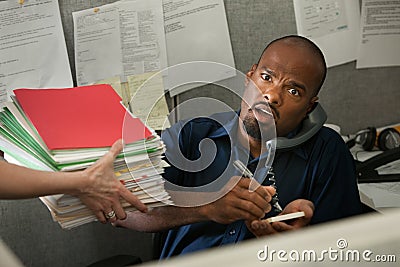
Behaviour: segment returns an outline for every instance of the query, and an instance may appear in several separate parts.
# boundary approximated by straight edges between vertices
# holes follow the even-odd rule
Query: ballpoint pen
[[[233,164],[236,169],[242,174],[242,176],[247,178],[254,179],[254,177],[251,171],[239,160],[235,160]],[[277,193],[272,197],[271,204],[275,209],[277,212],[281,212],[283,210],[282,209],[278,201]],[[268,175],[269,177],[272,173],[272,177],[268,179],[270,179],[270,181],[273,181],[273,185],[272,186],[276,189],[275,183],[275,179],[273,173],[269,172],[268,171]]]

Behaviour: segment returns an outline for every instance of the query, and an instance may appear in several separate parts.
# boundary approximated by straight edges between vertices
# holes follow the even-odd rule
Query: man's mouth
[[[274,118],[274,114],[267,103],[263,102],[257,102],[259,103],[255,103],[252,107],[251,110],[255,111],[257,118],[260,122],[265,121],[270,121],[272,117],[273,120]]]
[[[268,107],[268,110],[265,105],[257,105],[253,108],[259,112],[263,113],[268,116],[273,116],[273,114]]]

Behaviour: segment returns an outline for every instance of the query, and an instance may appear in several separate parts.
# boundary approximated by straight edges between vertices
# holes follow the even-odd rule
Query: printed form
[[[359,44],[359,49],[356,68],[380,67],[385,66],[400,66],[400,55],[399,51],[400,45],[400,1],[389,1],[367,0],[362,0],[361,23],[361,36]]]
[[[72,78],[60,16],[58,0],[31,0],[20,4],[16,1],[0,1],[0,27],[1,31],[0,40],[0,105],[7,100],[7,93],[10,95],[13,89],[25,87],[34,88],[42,88],[47,87],[56,88],[73,87]]]
[[[168,62],[169,66],[176,66],[183,63],[200,61],[203,62],[210,62],[210,64],[199,64],[199,68],[204,68],[201,70],[193,71],[185,66],[169,69],[168,74],[164,82],[171,96],[176,95],[206,83],[194,83],[194,81],[206,81],[213,82],[222,80],[236,76],[234,59],[223,0],[205,0],[201,1],[189,0],[164,0],[163,4],[167,49]],[[193,82],[183,85],[179,84],[183,76],[185,80]]]
[[[161,70],[167,67],[167,61],[164,28],[163,26],[163,19],[162,6],[160,1],[154,0],[148,1],[126,0],[115,2],[115,3],[73,13],[75,36],[75,59],[78,85],[85,85],[114,77],[120,77],[122,82],[126,82],[128,76],[141,74]]]
[[[309,38],[315,42],[324,53],[328,67],[338,65],[352,61],[356,59],[358,46],[360,13],[358,0],[293,0],[297,30],[298,34]]]
[[[75,36],[75,55],[77,82],[79,86],[97,83],[106,83],[112,85],[122,99],[124,105],[144,122],[151,127],[156,130],[165,128],[164,123],[169,112],[164,95],[163,79],[149,81],[145,87],[140,86],[155,73],[167,68],[167,56],[162,5],[161,1],[155,0],[144,1],[136,0],[125,0],[102,6],[73,13]],[[151,107],[149,115],[143,107]],[[159,99],[156,106],[154,101]]]

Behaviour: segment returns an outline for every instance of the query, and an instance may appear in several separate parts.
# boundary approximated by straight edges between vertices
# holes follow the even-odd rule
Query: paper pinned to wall
[[[92,84],[100,80],[122,75],[123,70],[122,63],[122,57],[120,36],[119,17],[118,9],[116,5],[111,4],[97,8],[84,10],[73,13],[74,27],[74,39],[75,55],[76,75],[77,83],[79,86]]]
[[[157,0],[136,1],[130,0],[126,0],[118,3],[120,18],[121,37],[124,77],[162,70],[167,67],[167,57],[165,35],[163,24],[163,11],[161,1]]]
[[[132,75],[128,77],[128,82],[130,98],[130,107],[133,113],[143,121],[147,125],[153,129],[160,130],[170,127],[170,123],[168,117],[169,112],[166,100],[164,96],[164,88],[162,76],[160,73],[148,73],[137,75]]]
[[[21,4],[16,1],[0,1],[0,27],[1,31],[0,40],[0,104],[7,100],[7,92],[11,93],[13,89],[24,87],[35,88],[46,87],[59,88],[72,87],[73,84],[63,31],[58,2],[57,0],[31,0]]]
[[[142,74],[148,72],[157,71],[161,70],[167,66],[167,60],[164,27],[163,26],[163,15],[161,2],[157,0],[140,1],[136,0],[118,1],[112,4],[105,5],[95,8],[74,12],[73,15],[75,35],[75,58],[77,74],[77,81],[78,85],[85,85],[107,79],[111,77],[120,76],[122,80],[126,80],[128,76]]]
[[[184,1],[180,0],[163,0],[165,30],[166,34],[168,65],[172,66],[183,63],[197,61],[209,61],[230,66],[226,68],[219,68],[206,78],[210,81],[217,81],[229,78],[236,75],[235,66],[228,27],[223,0]],[[190,75],[190,73],[185,73],[183,68],[178,68],[174,69],[170,69],[164,80],[165,85],[171,96],[181,93],[185,91],[204,84],[199,83],[187,84],[178,88],[171,86],[175,85],[177,80],[181,80],[180,76]],[[176,73],[174,70],[180,70]]]
[[[154,79],[146,84],[151,84],[145,88],[147,92],[142,92],[136,97],[141,100],[134,105],[130,105],[133,92],[132,83],[137,83],[137,87],[156,72],[163,70],[167,67],[167,57],[162,2],[157,0],[146,1],[136,0],[125,0],[102,6],[73,13],[75,36],[75,56],[78,86],[96,83],[106,83],[112,85],[114,89],[122,98],[123,103],[137,116],[142,118],[151,127],[157,130],[162,128],[169,112],[164,95],[164,88],[162,78],[156,83]],[[163,96],[155,107],[149,117],[141,115],[145,114],[144,107],[152,107],[156,100],[155,95]]]
[[[400,55],[399,51],[400,45],[400,1],[390,1],[362,0],[361,19],[361,36],[359,46],[356,68],[362,68],[388,66],[396,66],[400,65]]]
[[[357,56],[357,52],[359,33],[359,22],[360,18],[359,5],[359,0],[293,0],[297,30],[298,34],[307,37],[316,43],[324,53],[328,68],[355,60]]]

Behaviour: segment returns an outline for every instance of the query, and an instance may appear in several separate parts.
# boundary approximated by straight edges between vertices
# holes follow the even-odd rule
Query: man
[[[305,211],[305,217],[286,222],[264,223],[259,219],[272,216],[270,201],[275,193],[275,189],[269,186],[249,187],[252,181],[248,179],[242,179],[230,171],[232,160],[239,159],[246,163],[261,184],[268,173],[268,169],[263,166],[267,160],[269,151],[265,141],[271,138],[271,122],[275,121],[277,136],[292,138],[301,130],[303,121],[313,109],[318,99],[318,94],[326,75],[326,65],[322,52],[308,39],[297,36],[288,36],[271,42],[263,52],[258,63],[253,65],[247,75],[246,89],[243,98],[239,115],[232,113],[217,114],[211,118],[200,118],[175,125],[163,133],[162,137],[167,147],[166,156],[170,162],[181,152],[185,157],[195,163],[202,155],[201,140],[211,139],[216,147],[214,160],[205,168],[195,172],[193,168],[171,167],[166,169],[165,179],[173,184],[188,188],[201,188],[217,180],[229,184],[234,181],[225,192],[221,183],[215,185],[216,192],[224,192],[218,199],[192,207],[164,207],[153,210],[147,214],[129,213],[126,221],[118,221],[117,225],[148,231],[170,229],[166,238],[161,257],[168,257],[239,241],[259,236],[297,228],[307,225],[345,217],[361,213],[361,209],[355,176],[355,171],[352,157],[340,136],[330,129],[323,127],[309,140],[297,147],[287,150],[277,151],[273,165],[280,203],[284,208],[283,213]],[[192,196],[203,195],[200,190]],[[225,178],[232,174],[231,180]],[[258,93],[254,94],[254,87]]]

